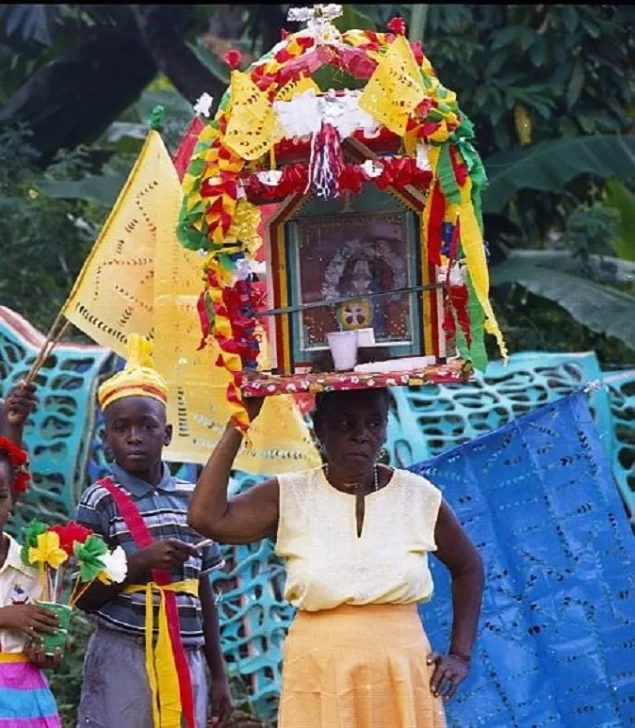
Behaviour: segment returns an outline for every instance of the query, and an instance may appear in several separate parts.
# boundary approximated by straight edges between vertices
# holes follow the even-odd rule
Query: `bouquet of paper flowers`
[[[50,526],[34,519],[24,528],[21,557],[24,564],[38,571],[42,589],[42,596],[38,605],[54,613],[59,618],[59,628],[56,634],[43,636],[46,655],[52,655],[57,647],[65,647],[73,607],[95,580],[107,584],[123,582],[127,574],[127,561],[125,551],[119,546],[111,552],[102,537],[73,521],[63,525]]]

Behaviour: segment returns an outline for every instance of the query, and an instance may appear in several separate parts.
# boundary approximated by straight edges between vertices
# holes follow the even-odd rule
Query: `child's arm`
[[[202,575],[199,579],[199,595],[202,608],[204,638],[205,636],[204,653],[210,671],[212,684],[210,695],[212,707],[212,726],[225,726],[230,717],[233,709],[231,700],[231,696],[224,668],[224,660],[221,647],[218,612],[210,580],[208,575]]]
[[[33,604],[15,604],[0,608],[0,630],[11,630],[21,632],[32,639],[42,633],[55,634],[59,624],[58,618],[50,612]]]
[[[83,610],[89,612],[95,611],[115,597],[129,584],[145,583],[148,578],[148,572],[154,569],[166,570],[171,572],[182,568],[184,563],[192,556],[197,554],[194,548],[189,545],[174,539],[158,540],[150,546],[135,553],[128,557],[128,571],[126,579],[122,583],[106,585],[97,581],[93,582],[76,604]]]
[[[106,585],[96,581],[83,593],[76,606],[87,612],[95,611],[114,598],[129,584],[147,583],[151,569],[162,569],[173,571],[180,569],[185,561],[198,552],[191,546],[174,539],[166,539],[154,543],[147,548],[128,556],[128,571],[126,579],[122,583]],[[102,537],[108,544],[110,540],[109,527],[109,511],[112,507],[111,496],[102,494],[98,486],[93,486],[83,493],[76,511],[76,521]]]

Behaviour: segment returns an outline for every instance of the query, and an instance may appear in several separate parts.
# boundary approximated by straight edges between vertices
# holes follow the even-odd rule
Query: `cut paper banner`
[[[154,258],[157,227],[157,211],[161,210],[166,189],[160,182],[161,159],[163,143],[157,131],[150,131],[142,150],[104,226],[75,283],[62,312],[67,319],[92,339],[123,357],[128,333],[134,333],[153,338]]]
[[[67,319],[98,343],[124,357],[126,339],[132,332],[154,339],[154,364],[169,384],[168,416],[174,427],[173,443],[165,451],[166,460],[204,464],[225,428],[229,415],[226,392],[230,374],[214,364],[219,354],[211,345],[198,352],[200,331],[196,305],[201,286],[203,258],[196,252],[186,250],[176,239],[176,228],[182,197],[178,174],[159,133],[151,129],[138,159],[63,309]],[[250,432],[249,447],[243,446],[236,461],[236,468],[255,474],[271,474],[318,466],[320,460],[306,424],[293,398],[285,397],[267,403]]]

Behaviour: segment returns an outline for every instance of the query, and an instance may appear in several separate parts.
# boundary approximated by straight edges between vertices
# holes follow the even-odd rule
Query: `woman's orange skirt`
[[[431,650],[417,613],[416,605],[397,605],[343,606],[336,609],[313,613],[299,611],[289,631],[285,644],[278,728],[446,728],[442,699],[433,697],[429,685],[434,666],[427,666],[426,659]]]

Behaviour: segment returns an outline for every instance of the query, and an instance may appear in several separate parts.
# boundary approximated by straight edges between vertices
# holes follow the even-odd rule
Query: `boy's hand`
[[[224,676],[223,678],[212,679],[212,684],[210,692],[211,715],[211,719],[208,724],[209,728],[224,728],[227,724],[233,711],[231,695],[227,680]]]
[[[35,386],[32,384],[21,383],[9,393],[5,402],[6,420],[9,425],[15,427],[23,427],[28,417],[35,409],[37,402],[35,395]]]
[[[175,539],[158,540],[150,546],[137,552],[135,561],[136,560],[144,570],[159,569],[168,571],[178,569],[192,556],[198,556],[195,547]]]
[[[58,618],[52,613],[33,604],[22,604],[18,605],[13,605],[0,608],[0,624],[3,629],[9,629],[22,632],[31,638],[41,633],[55,634],[59,625]]]

